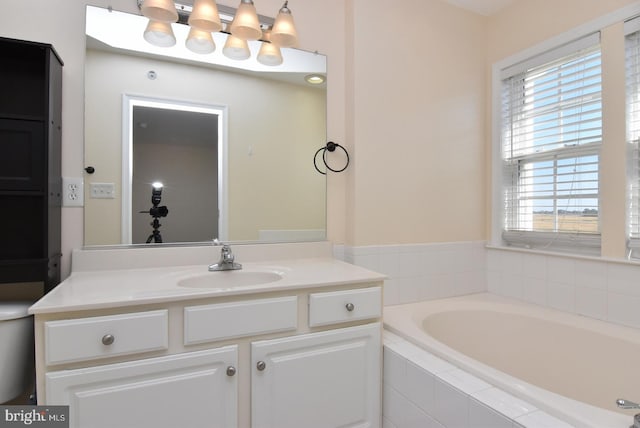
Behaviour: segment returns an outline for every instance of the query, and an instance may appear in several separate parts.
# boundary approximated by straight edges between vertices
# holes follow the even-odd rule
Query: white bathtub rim
[[[521,399],[556,417],[580,428],[626,428],[633,424],[633,417],[610,411],[575,400],[530,384],[471,358],[433,338],[420,328],[416,322],[424,319],[426,315],[416,315],[415,308],[437,305],[443,303],[454,304],[471,300],[473,304],[479,302],[502,305],[514,304],[519,307],[534,306],[522,302],[485,293],[445,299],[385,307],[384,312],[384,328],[395,334],[462,369],[492,385]],[[445,311],[449,305],[443,305],[432,313]],[[561,319],[565,314],[560,314]],[[538,309],[535,305],[532,309]]]

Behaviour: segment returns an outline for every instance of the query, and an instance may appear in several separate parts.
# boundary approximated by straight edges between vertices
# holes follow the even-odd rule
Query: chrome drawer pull
[[[228,368],[227,366],[226,372],[227,376],[231,377],[235,375],[237,371],[235,367],[233,366],[229,366]]]
[[[355,308],[354,304],[352,303],[347,303],[346,306],[347,311],[352,312]]]
[[[109,334],[102,336],[102,343],[107,346],[113,344],[115,340],[115,338],[113,335]]]
[[[258,361],[256,366],[259,371],[261,371],[265,370],[266,366],[266,363],[263,361]]]

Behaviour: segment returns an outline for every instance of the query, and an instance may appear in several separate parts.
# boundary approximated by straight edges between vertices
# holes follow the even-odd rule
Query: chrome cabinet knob
[[[354,304],[352,303],[347,303],[345,307],[346,307],[347,311],[352,312],[355,308]]]
[[[263,361],[258,361],[256,366],[259,371],[261,371],[265,370],[266,366],[266,363]]]
[[[103,336],[101,341],[103,345],[108,345],[106,346],[113,344],[115,340],[115,338],[114,336],[110,334],[107,334]]]
[[[233,366],[229,366],[228,368],[227,366],[226,372],[227,376],[231,377],[235,375],[237,371],[235,367]]]

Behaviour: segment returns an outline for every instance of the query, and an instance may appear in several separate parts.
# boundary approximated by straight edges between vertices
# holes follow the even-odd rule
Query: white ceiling
[[[517,0],[444,0],[449,3],[471,11],[483,15],[488,16],[496,13],[516,1]]]

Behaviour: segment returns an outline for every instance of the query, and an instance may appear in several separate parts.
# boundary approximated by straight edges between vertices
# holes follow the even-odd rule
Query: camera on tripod
[[[159,218],[166,217],[169,211],[166,206],[159,206],[161,200],[163,185],[161,182],[154,182],[152,185],[152,194],[151,199],[152,207],[147,211],[139,211],[142,213],[148,213],[153,217],[153,221],[150,224],[153,229],[146,242],[147,243],[162,243],[162,237],[159,230],[160,226]]]

